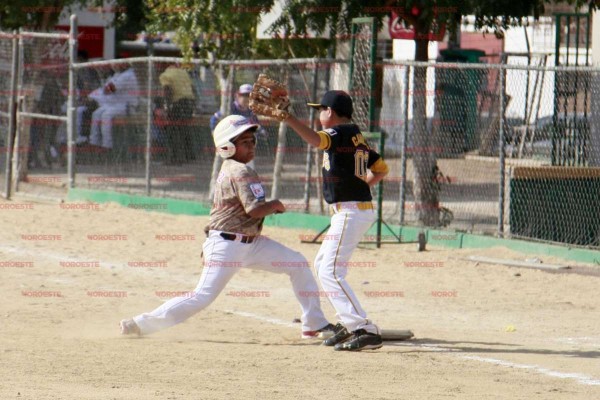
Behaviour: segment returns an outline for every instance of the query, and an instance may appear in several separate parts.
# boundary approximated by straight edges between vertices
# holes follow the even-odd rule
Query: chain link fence
[[[389,126],[391,139],[386,149],[388,158],[397,142],[402,157],[407,160],[405,169],[400,162],[398,180],[402,186],[399,206],[404,202],[404,213],[399,212],[401,223],[418,226],[423,224],[423,216],[431,207],[438,216],[438,225],[456,231],[500,235],[596,247],[600,246],[600,231],[597,195],[600,183],[598,161],[600,138],[593,128],[598,124],[598,108],[593,96],[599,89],[598,70],[590,67],[568,68],[525,65],[442,64],[404,63],[384,66],[383,119],[389,112],[386,103],[401,104],[396,115],[406,115],[390,123],[382,120],[383,131]],[[419,193],[415,168],[425,158],[433,167],[420,186],[428,189],[427,193]],[[428,69],[419,76],[426,76],[425,92],[416,91],[414,82],[420,69]],[[418,136],[421,122],[426,126],[427,142]],[[417,104],[426,112],[414,113]]]
[[[315,150],[310,151],[301,139],[277,120],[255,116],[248,108],[248,93],[242,93],[247,85],[251,85],[261,73],[266,73],[285,82],[289,89],[292,111],[298,118],[310,124],[310,109],[305,103],[319,98],[329,87],[327,83],[342,63],[338,61],[302,60],[284,60],[220,62],[210,67],[197,62],[182,66],[182,59],[149,57],[136,59],[81,63],[75,65],[76,82],[100,82],[81,90],[90,94],[79,102],[76,135],[78,144],[76,152],[77,168],[76,186],[97,189],[112,189],[133,193],[201,200],[210,204],[210,187],[220,166],[221,159],[215,155],[212,133],[215,125],[225,116],[233,113],[245,115],[256,120],[260,125],[257,135],[257,148],[254,166],[270,192],[288,203],[288,209],[302,210],[309,207],[307,193],[318,193],[320,189]],[[126,87],[118,87],[122,74],[129,74]],[[113,96],[121,91],[122,98],[113,100]],[[114,106],[117,100],[126,104]],[[108,108],[109,114],[104,114],[102,108]]]
[[[499,98],[498,74],[489,74],[492,68],[466,68],[462,65],[446,64],[420,64],[410,65],[390,62],[383,65],[383,96],[380,128],[388,134],[386,149],[387,159],[394,165],[386,184],[386,198],[392,207],[386,209],[387,218],[396,223],[419,226],[427,216],[433,214],[436,226],[462,231],[481,233],[496,233],[498,224],[500,172],[498,152],[498,140],[500,112],[498,108]],[[389,195],[394,192],[398,193],[395,199]]]
[[[351,71],[350,94],[353,99],[353,113],[352,118],[354,123],[364,132],[368,131],[374,126],[373,105],[372,99],[378,95],[372,88],[373,79],[376,69],[373,68],[375,57],[376,38],[372,31],[373,29],[372,23],[353,23],[353,29],[351,55]]]
[[[385,60],[376,64],[374,98],[372,129],[386,135],[385,157],[391,169],[383,190],[383,218],[388,224],[426,226],[455,231],[525,238],[600,248],[598,193],[600,149],[598,92],[600,88],[599,70],[589,67],[548,67],[541,58],[513,58],[510,65],[451,63],[414,63]],[[74,187],[187,199],[211,204],[211,186],[220,165],[212,140],[212,129],[221,118],[235,112],[257,119],[260,126],[254,166],[272,197],[280,198],[291,212],[327,213],[321,194],[321,153],[310,148],[292,131],[274,119],[253,116],[247,109],[247,87],[263,72],[288,85],[294,115],[317,129],[318,121],[305,102],[318,99],[329,89],[351,90],[347,60],[293,60],[219,61],[210,65],[196,60],[187,65],[177,58],[146,57],[72,64],[73,77],[69,91],[68,35],[20,34],[19,112],[16,146],[28,150],[14,152],[18,167],[13,175],[31,183],[68,185],[68,130],[72,128]],[[11,42],[0,35],[0,75],[9,76]],[[6,151],[8,109],[5,95],[0,102],[0,138]],[[71,120],[67,109],[69,92],[73,102]],[[2,79],[0,90],[5,91],[9,79]],[[2,151],[3,164],[8,153]]]
[[[69,77],[70,53],[69,34],[56,33],[19,32],[17,91],[18,95],[17,110],[17,130],[14,143],[13,162],[14,187],[16,191],[20,191],[20,185],[39,184],[61,187],[66,187],[68,183],[67,168],[67,111],[69,92]]]
[[[128,59],[78,63],[74,65],[75,111],[73,135],[75,144],[74,157],[76,176],[74,186],[93,189],[111,189],[135,193],[146,193],[146,158],[147,148],[146,137],[150,130],[149,121],[149,102],[152,101],[153,81],[152,73],[149,69],[150,62],[147,58]]]

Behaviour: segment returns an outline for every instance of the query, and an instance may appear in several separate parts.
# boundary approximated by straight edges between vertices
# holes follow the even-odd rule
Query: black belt
[[[233,241],[235,241],[239,235],[222,232],[221,231],[220,235],[223,239]],[[256,236],[253,236],[241,235],[241,239],[240,242],[243,243],[251,243],[255,240]]]

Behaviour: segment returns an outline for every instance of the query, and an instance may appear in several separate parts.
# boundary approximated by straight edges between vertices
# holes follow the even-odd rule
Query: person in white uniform
[[[141,314],[120,323],[122,333],[144,335],[156,332],[182,322],[205,308],[213,302],[236,272],[244,268],[249,268],[288,274],[293,290],[302,310],[302,338],[318,338],[332,334],[334,326],[327,321],[320,307],[319,290],[309,264],[303,255],[261,234],[264,217],[271,214],[285,212],[285,206],[278,200],[266,201],[264,189],[256,172],[246,165],[254,156],[256,142],[255,133],[258,126],[243,116],[231,115],[219,122],[215,129],[214,140],[218,154],[225,159],[218,177],[209,223],[205,230],[207,238],[203,245],[204,268],[197,286],[191,295],[171,299],[151,312]]]
[[[112,149],[113,145],[112,127],[114,118],[123,115],[127,115],[128,110],[137,106],[140,93],[137,79],[133,68],[126,64],[119,64],[120,71],[114,74],[103,87],[95,90],[88,97],[98,102],[98,107],[92,114],[90,144],[107,149]]]
[[[353,101],[347,93],[339,90],[327,91],[319,103],[307,103],[319,112],[319,119],[323,130],[315,131],[291,115],[284,121],[306,142],[323,151],[323,193],[332,213],[330,227],[315,259],[315,268],[323,289],[332,295],[328,297],[336,311],[339,322],[334,329],[335,335],[325,340],[323,344],[327,346],[333,346],[335,350],[352,351],[382,348],[382,339],[379,329],[367,315],[346,279],[348,262],[361,239],[376,219],[372,203],[371,187],[375,185],[385,177],[389,169],[381,156],[370,147],[357,125],[352,123]]]

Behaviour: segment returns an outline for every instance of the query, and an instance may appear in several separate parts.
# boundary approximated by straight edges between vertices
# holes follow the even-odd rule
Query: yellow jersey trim
[[[370,170],[374,173],[387,173],[389,172],[389,168],[388,166],[382,158],[379,158],[370,168]]]
[[[322,150],[327,150],[330,148],[331,144],[331,140],[330,136],[326,133],[322,131],[317,132],[320,138],[320,142],[318,148]]]

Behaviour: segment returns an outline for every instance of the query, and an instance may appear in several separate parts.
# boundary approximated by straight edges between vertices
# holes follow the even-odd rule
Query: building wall
[[[79,48],[87,51],[91,59],[113,59],[115,56],[115,29],[111,26],[114,19],[115,6],[112,1],[105,1],[101,7],[91,6],[93,5],[85,6],[77,5],[69,14],[68,10],[64,10],[60,17],[57,29],[68,31],[70,24],[70,13],[77,15],[78,22],[79,42]]]
[[[592,65],[600,65],[600,10],[596,10],[592,15],[592,30],[591,34],[592,48]]]

